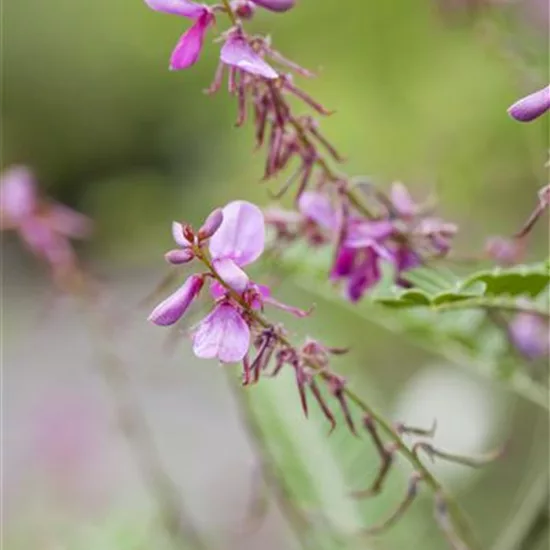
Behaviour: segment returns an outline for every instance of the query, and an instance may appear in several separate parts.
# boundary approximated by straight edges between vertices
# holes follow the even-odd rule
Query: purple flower
[[[243,201],[235,201],[228,204],[223,210],[223,222],[218,230],[209,241],[209,249],[215,269],[223,280],[236,291],[241,293],[247,288],[249,281],[248,277],[241,268],[255,261],[262,254],[265,244],[265,224],[263,215],[260,209],[253,204]]]
[[[327,196],[318,192],[306,191],[301,196],[298,202],[298,206],[302,214],[333,234],[341,233],[343,237],[339,244],[335,260],[331,272],[331,279],[335,281],[340,280],[346,280],[345,295],[350,301],[356,302],[371,288],[377,284],[381,276],[381,260],[394,261],[393,255],[381,243],[390,237],[394,232],[394,224],[389,220],[364,220],[356,216],[349,216],[345,221],[345,227],[342,227],[342,221]]]
[[[204,282],[204,277],[197,275],[191,275],[179,289],[157,306],[149,316],[148,320],[160,326],[170,326],[177,322],[185,313],[194,300],[199,294]]]
[[[180,248],[170,251],[166,258],[173,263],[184,263],[198,256],[210,269],[208,273],[191,275],[180,288],[155,308],[148,319],[158,325],[165,326],[174,324],[182,317],[199,294],[206,277],[214,279],[210,287],[212,297],[215,301],[214,309],[193,330],[193,350],[199,358],[216,358],[223,363],[235,362],[243,359],[248,352],[251,338],[251,322],[246,311],[261,309],[267,304],[284,310],[302,318],[309,313],[281,303],[272,298],[269,288],[251,282],[242,268],[256,261],[263,252],[265,244],[265,223],[263,213],[257,206],[245,201],[234,201],[210,214],[197,234],[189,226],[174,222],[172,228],[174,239]],[[205,255],[206,238],[209,254]]]
[[[225,363],[237,362],[242,360],[248,351],[250,344],[250,329],[239,308],[229,301],[221,301],[207,317],[202,320],[193,336],[193,351],[198,358],[216,358]]]
[[[527,313],[518,313],[509,325],[510,337],[512,342],[520,353],[530,360],[534,360],[545,356],[548,354],[550,346],[550,335],[548,323],[539,317],[535,315]]]
[[[511,117],[520,122],[529,122],[539,117],[550,109],[550,85],[542,89],[524,97],[509,107],[508,112]]]
[[[173,51],[171,58],[170,65],[170,70],[178,70],[187,68],[196,63],[199,58],[203,45],[205,35],[208,29],[214,23],[214,15],[212,11],[208,6],[192,2],[189,0],[145,0],[149,7],[153,10],[184,17],[194,20],[194,24],[184,33]]]
[[[82,239],[88,237],[92,228],[90,220],[86,217],[61,204],[41,200],[38,194],[35,177],[31,171],[25,167],[17,166],[4,171],[0,180],[0,228],[4,230],[11,229],[16,230],[27,247],[40,258],[44,259],[56,270],[68,270],[75,267],[76,260],[69,239]]]

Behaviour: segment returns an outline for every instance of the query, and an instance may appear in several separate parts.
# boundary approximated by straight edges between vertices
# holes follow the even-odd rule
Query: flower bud
[[[194,234],[193,229],[190,224],[184,224],[182,228],[183,236],[185,240],[189,243],[193,243],[195,238]]]
[[[194,259],[194,255],[193,251],[189,248],[184,248],[182,249],[175,249],[171,250],[165,254],[166,261],[170,263],[175,265],[179,265],[187,263]]]
[[[221,208],[217,208],[209,215],[203,224],[198,233],[198,237],[199,241],[207,239],[213,236],[222,224],[223,220],[223,213]]]
[[[271,11],[278,12],[284,12],[289,10],[295,6],[296,0],[251,0],[256,4],[262,7]]]
[[[509,115],[516,120],[522,122],[529,122],[539,117],[550,109],[550,86],[542,89],[522,98],[512,105],[508,110]]]
[[[248,20],[252,18],[255,12],[255,6],[252,0],[234,0],[230,3],[231,7],[236,16],[242,19]]]

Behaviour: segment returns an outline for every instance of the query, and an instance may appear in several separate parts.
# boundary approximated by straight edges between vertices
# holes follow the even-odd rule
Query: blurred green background
[[[35,170],[46,192],[96,220],[96,237],[82,252],[98,274],[110,283],[115,302],[131,327],[122,334],[121,350],[163,448],[163,455],[204,530],[212,533],[218,548],[293,548],[280,516],[246,540],[226,535],[242,518],[235,517],[234,497],[244,516],[252,460],[231,408],[221,373],[214,365],[199,365],[189,355],[188,344],[164,360],[160,331],[144,325],[145,313],[131,307],[151,291],[164,272],[162,255],[171,242],[169,227],[173,218],[198,223],[214,208],[236,197],[268,203],[265,185],[259,185],[262,155],[253,153],[251,129],[234,129],[235,104],[223,91],[211,98],[202,92],[211,82],[220,47],[207,41],[200,64],[187,72],[169,73],[169,52],[189,22],[149,10],[143,1],[5,0],[3,4],[2,165],[28,164]],[[486,234],[512,234],[521,225],[535,204],[536,189],[547,182],[544,166],[548,153],[548,118],[524,126],[509,119],[505,108],[522,95],[548,82],[547,6],[542,2],[300,0],[296,9],[282,16],[260,11],[252,24],[257,32],[269,32],[277,49],[307,67],[318,71],[318,78],[302,84],[312,94],[338,113],[323,122],[323,130],[347,158],[347,168],[353,174],[371,175],[382,187],[397,179],[408,183],[419,198],[437,190],[442,213],[461,224],[458,251],[473,254],[481,250]],[[14,548],[57,549],[160,548],[146,494],[134,499],[137,480],[119,482],[128,458],[104,432],[112,429],[105,389],[93,389],[93,350],[66,303],[52,308],[47,283],[35,274],[35,266],[11,240],[4,242],[8,414],[5,420],[8,543]],[[317,300],[316,318],[296,331],[324,336],[332,345],[352,345],[354,356],[342,361],[342,369],[391,415],[417,413],[419,399],[427,410],[419,413],[422,421],[441,414],[446,420],[450,440],[466,450],[483,451],[512,435],[515,443],[507,458],[473,478],[460,476],[455,484],[485,547],[497,550],[543,550],[537,541],[529,548],[516,545],[534,510],[547,497],[536,490],[548,483],[544,475],[548,460],[547,413],[454,367],[427,351],[421,351],[399,337],[286,282],[280,293],[304,307]],[[286,412],[296,408],[294,391],[282,380],[252,396],[266,415],[273,437],[298,494],[307,502],[314,492],[303,479],[303,463],[310,469],[321,504],[346,530],[352,517],[381,518],[395,500],[400,480],[378,504],[361,505],[354,513],[341,486],[362,485],[377,468],[373,451],[342,443],[348,434],[336,434],[328,447],[315,429],[289,414],[271,421],[263,400]],[[409,520],[384,539],[359,545],[362,548],[445,548],[431,521],[430,499],[421,502]],[[43,451],[36,439],[44,445],[60,433],[87,458],[84,472],[66,481],[55,465],[44,467]],[[548,249],[548,235],[540,228],[532,241],[532,257],[540,257]],[[52,403],[61,404],[45,428],[40,423]],[[218,455],[219,445],[236,449],[225,462]]]

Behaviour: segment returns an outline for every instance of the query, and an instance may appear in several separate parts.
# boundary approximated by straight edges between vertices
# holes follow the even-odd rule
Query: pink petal
[[[271,66],[264,61],[262,57],[253,50],[245,39],[239,35],[232,35],[225,43],[221,50],[220,58],[223,63],[237,68],[250,74],[268,79],[276,79],[279,75]]]
[[[215,308],[200,324],[193,337],[193,351],[197,357],[206,359],[217,358],[222,362],[229,363],[241,361],[248,351],[250,343],[250,329],[240,314],[230,303],[222,303]]]
[[[215,280],[211,283],[210,287],[210,291],[212,296],[215,300],[217,300],[223,297],[227,294],[227,289],[217,281]]]
[[[310,191],[303,192],[298,201],[298,206],[301,213],[308,218],[314,221],[325,229],[331,230],[335,230],[338,224],[337,215],[328,196],[318,192]]]
[[[30,217],[23,220],[19,227],[21,237],[25,244],[37,255],[47,260],[53,266],[66,266],[74,261],[74,256],[72,248],[69,241],[66,237],[55,232],[44,218],[36,217]]]
[[[345,247],[356,248],[361,248],[372,245],[374,240],[382,240],[388,237],[393,233],[394,229],[393,223],[388,220],[382,220],[378,221],[371,221],[354,224],[349,227],[345,242]]]
[[[207,9],[206,6],[192,2],[189,0],[144,0],[152,10],[185,17],[195,19],[199,18]]]
[[[155,308],[148,318],[148,320],[160,326],[168,326],[177,322],[184,314],[193,301],[199,293],[203,284],[203,278],[199,275],[191,275],[180,288]]]
[[[213,265],[218,274],[225,283],[228,286],[240,294],[247,288],[249,281],[247,274],[230,258],[219,259],[213,261]]]
[[[400,182],[396,182],[392,184],[390,195],[392,204],[399,214],[406,217],[414,216],[418,209],[405,185]]]
[[[194,255],[193,251],[189,248],[185,248],[181,249],[177,249],[171,250],[165,254],[166,261],[174,265],[181,265],[189,262],[194,259]]]
[[[16,166],[6,170],[2,175],[0,181],[0,209],[1,213],[14,223],[29,215],[35,210],[37,202],[37,196],[35,179],[31,171],[22,166]]]
[[[60,204],[54,204],[50,206],[48,214],[48,220],[53,229],[58,232],[73,238],[78,238],[82,239],[87,238],[91,235],[93,227],[92,221],[87,217],[79,213],[72,209]]]
[[[213,16],[210,12],[206,11],[199,17],[192,27],[187,30],[176,46],[171,56],[170,67],[171,70],[179,70],[187,68],[196,63],[199,58],[203,45],[205,35],[208,28],[213,20]]]
[[[512,105],[508,110],[509,115],[521,122],[529,122],[537,118],[550,109],[550,85],[521,99]]]
[[[223,210],[223,222],[218,230],[209,241],[209,249],[213,259],[231,258],[237,265],[242,266],[252,263],[262,254],[265,244],[265,225],[262,211],[255,205],[245,201],[235,201],[228,204]]]
[[[218,208],[211,212],[197,233],[200,240],[204,240],[209,238],[213,236],[220,226],[223,221],[223,212],[221,208]]]
[[[184,236],[183,227],[181,223],[173,221],[172,224],[172,236],[177,245],[183,248],[187,248],[190,244]]]

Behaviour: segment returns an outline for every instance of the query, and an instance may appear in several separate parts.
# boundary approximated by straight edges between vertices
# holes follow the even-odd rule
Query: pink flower
[[[520,122],[529,122],[539,117],[550,109],[550,85],[544,88],[522,98],[508,108],[508,112],[511,117]]]
[[[195,257],[202,259],[210,269],[209,273],[191,275],[180,288],[155,308],[148,319],[157,325],[166,326],[176,323],[184,314],[199,294],[207,277],[213,278],[210,290],[215,303],[213,310],[199,323],[193,332],[193,349],[196,356],[202,358],[215,358],[224,363],[241,361],[249,350],[251,335],[250,320],[247,316],[247,311],[261,309],[267,304],[280,308],[297,316],[308,315],[303,311],[283,304],[272,298],[269,288],[252,283],[242,268],[256,261],[263,252],[265,244],[265,223],[263,213],[257,206],[245,201],[235,201],[212,213],[196,234],[191,227],[173,222],[173,236],[180,248],[168,253],[169,261],[180,263],[178,254],[186,261]],[[205,254],[204,246],[208,246],[209,260]]]
[[[88,237],[91,231],[91,223],[89,219],[67,207],[57,203],[44,201],[39,198],[35,178],[30,170],[22,166],[15,166],[5,171],[0,180],[0,226],[2,230],[12,229],[17,231],[25,244],[34,254],[48,262],[56,270],[67,270],[75,266],[75,258],[69,239],[82,239]]]
[[[160,326],[169,326],[176,323],[185,313],[194,300],[199,294],[204,282],[204,278],[199,275],[191,275],[180,288],[166,299],[154,309],[147,319]]]
[[[298,204],[301,213],[317,223],[327,231],[333,234],[341,233],[342,237],[331,272],[331,280],[346,280],[345,295],[350,301],[356,302],[371,288],[377,284],[381,277],[381,268],[380,263],[383,259],[394,263],[395,258],[386,247],[380,244],[394,233],[394,224],[389,220],[380,220],[372,221],[364,220],[356,216],[349,216],[345,222],[345,227],[342,228],[342,222],[327,196],[318,192],[306,191],[300,197]]]
[[[149,7],[154,10],[174,15],[185,17],[193,20],[194,24],[183,34],[172,53],[170,64],[170,70],[178,70],[187,68],[195,64],[199,58],[203,45],[205,35],[208,29],[214,23],[214,15],[212,11],[208,6],[192,2],[189,0],[145,0]]]
[[[242,360],[248,351],[250,344],[250,329],[239,308],[229,301],[224,300],[216,306],[210,314],[202,320],[193,336],[193,351],[197,357],[208,359],[216,358],[225,363],[237,362]]]

